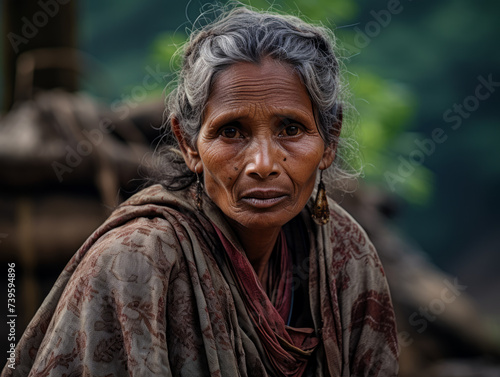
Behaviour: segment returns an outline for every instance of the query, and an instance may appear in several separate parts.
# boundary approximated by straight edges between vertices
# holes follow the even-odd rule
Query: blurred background
[[[323,24],[334,31],[345,68],[344,77],[352,97],[346,132],[358,141],[361,153],[352,163],[363,168],[363,177],[355,194],[332,193],[366,229],[378,249],[389,279],[397,314],[401,352],[401,376],[500,376],[500,217],[500,152],[499,95],[500,83],[499,16],[500,6],[496,1],[443,0],[435,3],[406,0],[363,1],[359,0],[275,0],[275,9]],[[2,23],[0,97],[0,248],[2,303],[7,303],[7,262],[16,263],[16,340],[20,335],[70,257],[114,207],[141,187],[154,146],[158,145],[162,120],[164,90],[178,61],[172,56],[192,28],[203,24],[217,12],[202,13],[212,3],[196,1],[184,2],[146,1],[3,0],[0,17]],[[255,7],[266,10],[270,4],[263,0],[249,2]],[[0,325],[0,348],[9,330]],[[2,323],[7,316],[6,304],[1,304]]]

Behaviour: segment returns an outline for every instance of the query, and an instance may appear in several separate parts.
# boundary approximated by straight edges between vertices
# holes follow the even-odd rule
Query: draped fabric
[[[273,306],[273,310],[275,309],[286,324],[289,324],[291,318],[293,298],[292,281],[293,276],[291,255],[289,250],[283,230],[282,230],[277,241],[275,248],[268,262],[267,271],[264,275],[263,279],[265,282],[265,291]],[[225,239],[221,231],[215,227],[221,241]],[[226,246],[223,241],[226,252],[229,255],[231,251],[227,250]],[[249,261],[246,257],[242,259],[247,262]]]
[[[275,308],[260,285],[251,265],[245,255],[237,250],[227,239],[219,229],[214,227],[221,240],[229,260],[229,265],[232,270],[233,275],[253,324],[257,331],[260,340],[274,368],[279,371],[279,375],[294,377],[301,376],[306,368],[308,360],[318,343],[318,339],[314,335],[314,329],[294,329],[285,325],[285,321],[291,308],[291,302],[284,298],[292,292],[290,284],[278,287],[277,298],[280,304],[279,308]],[[287,248],[282,236],[280,236],[281,248],[279,255],[284,257],[280,263],[286,273]],[[291,279],[285,275],[281,281],[291,283]],[[284,306],[289,310],[283,309]]]
[[[300,308],[310,317],[311,329],[288,327],[280,311],[269,305],[271,301],[259,284],[248,286],[239,272],[250,265],[238,240],[219,209],[205,196],[201,213],[195,209],[194,190],[170,192],[158,184],[142,191],[120,206],[85,242],[68,264],[17,345],[15,370],[5,366],[1,376],[235,376],[396,376],[398,351],[394,315],[383,270],[375,251],[364,232],[348,214],[331,200],[331,222],[319,227],[310,218],[310,202],[299,216],[306,234],[307,257],[298,260],[293,254],[293,292],[306,292],[307,305],[290,304],[290,310]],[[286,239],[293,240],[297,234],[286,233]],[[253,312],[251,304],[260,306]],[[257,279],[252,269],[248,274]]]

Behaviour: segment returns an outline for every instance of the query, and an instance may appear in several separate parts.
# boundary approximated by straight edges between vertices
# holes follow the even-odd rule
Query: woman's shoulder
[[[144,263],[148,264],[153,263],[159,267],[163,264],[174,263],[182,249],[192,235],[193,214],[189,207],[188,202],[183,201],[179,195],[173,195],[159,185],[148,188],[138,193],[120,205],[100,227],[90,236],[77,253],[68,267],[74,267],[81,263],[96,263],[109,265],[114,271],[113,266],[121,266],[125,264],[131,268],[138,268]],[[126,272],[128,268],[117,268],[116,271]]]
[[[366,232],[352,216],[335,201],[330,200],[330,220],[328,224],[328,234],[329,238],[328,242],[331,249],[333,264],[333,268],[335,272],[345,276],[355,274],[375,277],[376,276],[385,277],[382,265],[375,248]]]
[[[126,273],[127,270],[126,266],[130,266],[128,269],[142,269],[142,265],[159,266],[168,262],[174,263],[181,248],[178,241],[177,231],[171,220],[160,217],[154,217],[140,216],[129,220],[114,228],[110,229],[93,243],[88,249],[86,257],[88,263],[98,258],[100,264],[106,265],[110,266],[110,270],[117,274]]]
[[[330,199],[329,201],[330,211],[330,228],[332,240],[335,244],[340,244],[345,245],[347,240],[355,244],[359,247],[368,249],[372,252],[376,252],[366,232],[356,220],[343,208],[335,201]]]

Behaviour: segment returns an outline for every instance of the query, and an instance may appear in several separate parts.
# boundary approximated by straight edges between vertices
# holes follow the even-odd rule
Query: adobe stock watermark
[[[117,127],[110,118],[105,118],[100,120],[98,128],[82,131],[83,136],[74,147],[67,145],[65,147],[66,154],[63,162],[53,161],[51,165],[53,170],[57,177],[59,183],[63,182],[64,174],[70,173],[81,164],[84,158],[90,155],[98,145],[102,143],[106,134],[110,134]],[[158,63],[155,70],[149,66],[144,67],[147,73],[142,80],[142,85],[136,85],[126,94],[122,94],[121,99],[114,101],[111,105],[111,109],[118,117],[121,121],[129,115],[131,108],[137,107],[147,96],[149,92],[165,85],[165,78],[168,72],[162,72]]]
[[[359,53],[361,50],[369,45],[373,39],[377,37],[384,29],[388,27],[392,20],[394,15],[400,14],[404,9],[404,8],[400,0],[388,0],[385,8],[377,10],[371,10],[369,13],[372,19],[364,24],[363,26],[354,26],[353,29],[355,34],[353,39],[354,45],[352,45],[346,42],[343,42],[344,47],[349,51],[353,53]]]
[[[40,0],[36,3],[41,8],[32,15],[31,20],[24,16],[21,18],[22,24],[21,31],[21,35],[11,32],[6,35],[16,55],[19,51],[19,46],[22,44],[28,44],[30,40],[38,34],[39,30],[46,26],[51,18],[55,17],[59,12],[60,6],[68,4],[71,0]]]
[[[397,158],[399,163],[396,171],[385,171],[384,177],[389,188],[392,192],[396,192],[398,184],[404,183],[416,170],[417,167],[425,163],[426,159],[434,154],[438,145],[443,144],[449,137],[448,131],[441,127],[437,127],[432,130],[429,138],[420,139],[418,138],[414,139],[415,148],[405,157],[400,154]],[[489,99],[500,85],[500,81],[494,81],[491,73],[486,78],[480,75],[476,78],[478,82],[473,93],[462,100],[459,104],[455,103],[443,112],[443,119],[445,123],[451,123],[450,129],[454,131],[458,130],[462,125],[464,119],[468,119],[472,113],[478,110],[481,102]]]
[[[418,311],[413,312],[408,319],[409,324],[416,329],[417,333],[422,334],[428,327],[430,322],[434,322],[437,318],[445,312],[448,305],[454,302],[468,287],[459,283],[456,277],[453,282],[445,279],[443,283],[445,287],[441,291],[439,296],[432,299],[426,307],[419,307]],[[406,331],[402,331],[398,333],[398,341],[400,347],[409,347],[414,341],[410,333]]]

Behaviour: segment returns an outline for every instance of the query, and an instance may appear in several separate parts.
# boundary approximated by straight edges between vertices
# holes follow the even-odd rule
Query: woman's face
[[[305,87],[290,66],[266,57],[260,64],[242,62],[233,65],[220,73],[215,80],[207,103],[197,144],[197,152],[184,145],[185,159],[192,171],[203,173],[206,192],[228,218],[238,226],[250,229],[259,229],[282,226],[298,214],[305,206],[314,188],[317,170],[327,168],[333,161],[334,153],[332,149],[326,148],[317,128],[310,99]]]

